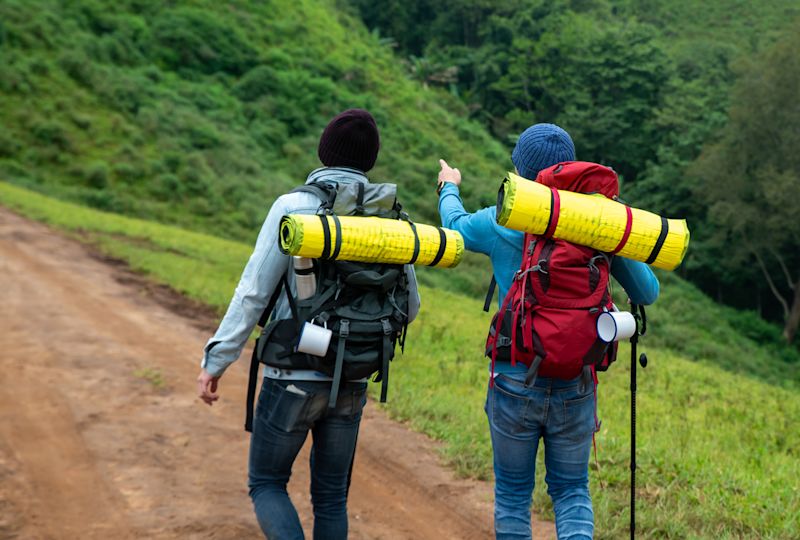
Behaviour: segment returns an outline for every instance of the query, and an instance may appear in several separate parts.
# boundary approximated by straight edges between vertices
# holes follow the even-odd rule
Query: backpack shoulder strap
[[[252,432],[253,416],[253,405],[257,383],[259,362],[258,357],[258,341],[253,348],[249,373],[246,402],[246,408],[245,431]],[[286,278],[284,274],[274,290],[267,305],[258,322],[258,326],[263,328],[267,323],[280,295],[286,283]]]
[[[492,275],[491,281],[490,281],[484,303],[483,311],[488,313],[490,311],[491,305],[494,295],[497,284],[495,277]]]
[[[299,186],[291,190],[289,193],[309,193],[319,198],[321,202],[321,208],[329,209],[333,207],[333,204],[336,198],[337,190],[333,185],[323,182],[312,182],[312,183]]]

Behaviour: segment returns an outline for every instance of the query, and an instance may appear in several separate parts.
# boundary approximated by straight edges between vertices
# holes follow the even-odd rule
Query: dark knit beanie
[[[531,126],[522,133],[512,153],[511,159],[521,176],[527,179],[535,180],[540,170],[562,162],[575,160],[575,150],[573,142],[568,133],[557,125],[546,123],[542,123]]]
[[[361,109],[350,109],[341,113],[331,120],[322,133],[318,148],[318,155],[323,165],[330,167],[351,167],[367,173],[374,166],[380,146],[378,129],[374,119],[370,113]]]

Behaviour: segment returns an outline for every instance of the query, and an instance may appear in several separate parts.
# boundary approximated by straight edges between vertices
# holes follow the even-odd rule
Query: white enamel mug
[[[297,352],[309,354],[315,356],[322,357],[326,355],[328,350],[332,335],[332,330],[306,322],[303,327],[296,349]]]
[[[626,311],[612,311],[610,312],[604,312],[600,314],[597,320],[597,333],[600,340],[607,343],[628,339],[636,332],[636,323],[635,319],[631,313]]]

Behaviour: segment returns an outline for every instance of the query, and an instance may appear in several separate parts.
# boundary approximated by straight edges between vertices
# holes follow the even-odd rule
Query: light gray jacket
[[[320,201],[315,195],[308,193],[291,193],[279,197],[272,206],[261,229],[253,252],[242,274],[226,313],[215,334],[206,344],[201,366],[214,376],[220,376],[229,365],[236,361],[259,320],[283,274],[289,269],[290,257],[281,253],[277,242],[280,219],[287,214],[315,214],[320,206]],[[322,168],[314,171],[309,175],[306,183],[323,180],[341,183],[368,182],[367,177],[358,170],[346,168]],[[409,322],[415,318],[419,310],[420,302],[415,273],[412,265],[406,265],[405,269],[409,279]],[[326,380],[326,377],[297,370],[289,377],[273,369],[266,372],[267,376],[298,379],[309,378]],[[282,293],[272,315],[277,318],[290,318],[291,314],[286,295]],[[288,272],[288,278],[291,291],[295,293],[294,272]]]

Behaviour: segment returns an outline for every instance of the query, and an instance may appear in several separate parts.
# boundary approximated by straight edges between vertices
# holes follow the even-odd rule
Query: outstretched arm
[[[458,231],[463,236],[466,249],[472,251],[490,255],[498,236],[495,231],[495,209],[491,207],[480,210],[474,213],[467,212],[460,197],[459,188],[461,181],[461,172],[456,168],[452,168],[441,158],[439,162],[441,167],[438,178],[439,184],[439,211],[443,227]]]

